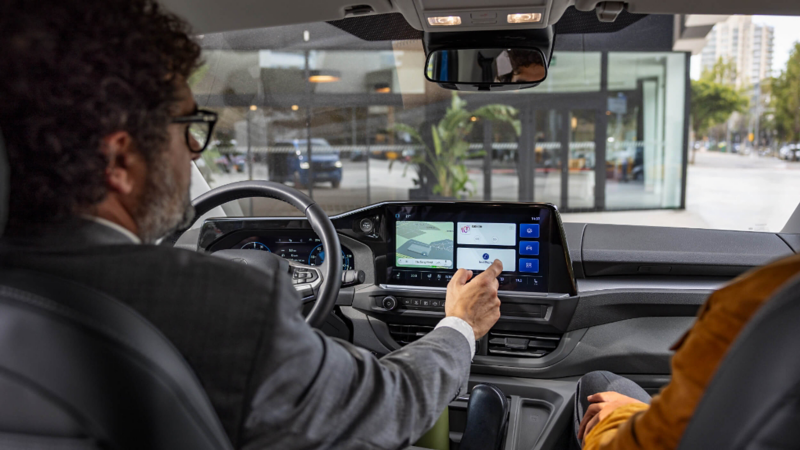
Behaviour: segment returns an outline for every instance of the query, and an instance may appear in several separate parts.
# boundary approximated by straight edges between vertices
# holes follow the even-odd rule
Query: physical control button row
[[[430,299],[404,298],[400,298],[400,303],[403,307],[414,309],[443,310],[445,301],[446,300]]]

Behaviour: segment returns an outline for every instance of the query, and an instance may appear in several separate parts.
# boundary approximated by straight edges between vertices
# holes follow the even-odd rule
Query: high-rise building
[[[751,86],[772,75],[771,71],[772,67],[774,32],[774,27],[753,23],[752,16],[731,16],[727,19],[715,25],[707,37],[707,43],[703,49],[701,62],[703,70],[711,69],[720,58],[727,62],[732,62],[736,69],[736,80],[731,80],[737,87]]]

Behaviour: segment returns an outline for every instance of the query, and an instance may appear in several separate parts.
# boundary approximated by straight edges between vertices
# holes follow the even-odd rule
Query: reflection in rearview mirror
[[[426,75],[429,80],[440,83],[481,83],[504,84],[523,84],[538,83],[546,79],[547,71],[543,55],[538,49],[516,48],[512,49],[467,49],[435,50],[429,55],[426,68]]]

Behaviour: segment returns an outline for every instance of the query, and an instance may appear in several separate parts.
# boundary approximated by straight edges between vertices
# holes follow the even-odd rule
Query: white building
[[[730,16],[727,20],[716,24],[707,37],[707,42],[702,51],[702,70],[710,70],[721,57],[725,61],[733,62],[736,68],[736,79],[732,80],[737,87],[751,86],[772,75],[774,27],[753,23],[752,16]]]

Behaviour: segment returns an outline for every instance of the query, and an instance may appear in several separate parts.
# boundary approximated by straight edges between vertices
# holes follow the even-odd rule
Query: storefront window
[[[243,179],[264,179],[290,184],[312,196],[331,215],[385,200],[440,199],[550,202],[564,211],[652,208],[674,208],[680,206],[682,184],[685,81],[685,57],[683,53],[659,52],[628,53],[591,51],[555,51],[547,80],[534,89],[499,93],[453,93],[423,79],[425,56],[420,41],[366,42],[323,23],[202,36],[205,63],[190,81],[199,104],[220,112],[216,138],[197,168],[211,188]],[[241,214],[266,215],[295,214],[294,209],[261,199],[241,201]]]

